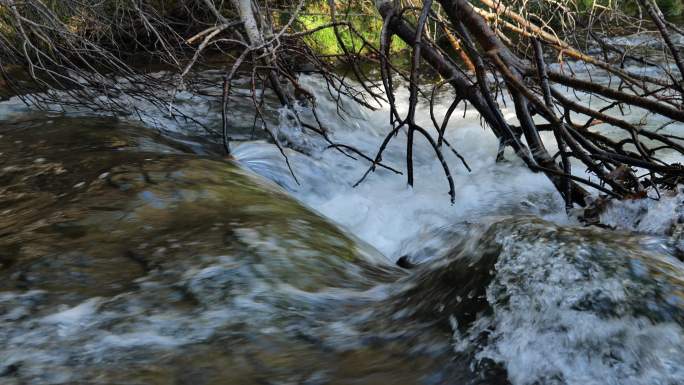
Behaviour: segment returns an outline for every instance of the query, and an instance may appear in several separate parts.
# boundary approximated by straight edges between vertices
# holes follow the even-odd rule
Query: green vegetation
[[[617,1],[613,0],[575,0],[576,7],[579,12],[587,12],[593,9],[599,8],[606,9],[620,9],[624,12],[630,15],[637,16],[639,12],[639,7],[636,0]],[[657,5],[666,17],[670,18],[682,15],[684,8],[682,0],[656,0]]]
[[[656,2],[665,16],[669,17],[678,16],[682,15],[682,11],[684,10],[684,7],[681,0],[657,0]]]
[[[349,51],[364,54],[369,52],[368,47],[363,47],[363,39],[377,48],[380,44],[380,35],[382,27],[382,20],[375,9],[368,9],[358,6],[351,9],[347,16],[344,11],[338,11],[339,20],[344,20],[351,23],[353,30],[345,26],[338,27],[341,42]],[[337,38],[333,28],[325,28],[308,35],[305,40],[314,51],[322,55],[339,55],[345,53]],[[303,30],[311,30],[331,23],[330,11],[326,2],[321,1],[309,4],[296,19]],[[399,52],[407,47],[405,43],[397,38],[394,38],[391,45],[391,52]]]
[[[604,8],[610,8],[613,2],[610,0],[576,0],[575,3],[576,9],[581,13],[585,13],[590,11],[598,7]]]

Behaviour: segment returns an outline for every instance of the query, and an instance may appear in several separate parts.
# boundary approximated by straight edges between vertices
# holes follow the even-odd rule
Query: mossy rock
[[[245,264],[262,265],[266,279],[287,282],[298,289],[314,291],[332,286],[342,287],[363,286],[365,280],[350,277],[350,265],[366,263],[377,256],[369,247],[363,246],[320,217],[290,198],[276,186],[248,175],[228,159],[193,155],[184,147],[142,128],[124,127],[112,120],[56,119],[44,125],[0,129],[1,184],[0,253],[0,289],[36,289],[80,293],[74,299],[97,295],[110,295],[129,289],[132,281],[157,267],[178,273],[213,257],[228,255]]]

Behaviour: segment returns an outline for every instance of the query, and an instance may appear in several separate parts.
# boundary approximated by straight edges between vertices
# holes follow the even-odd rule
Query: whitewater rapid
[[[133,353],[150,357],[184,353],[194,346],[223,345],[222,338],[240,336],[226,350],[250,340],[259,355],[278,345],[275,365],[291,359],[290,371],[302,374],[295,360],[319,366],[317,377],[324,378],[330,365],[317,351],[291,352],[292,341],[313,341],[336,359],[352,351],[360,354],[375,343],[382,348],[370,353],[388,360],[399,354],[429,358],[426,365],[441,365],[446,350],[448,362],[469,362],[470,368],[456,368],[472,384],[486,361],[504,368],[506,380],[515,385],[548,384],[683,384],[683,267],[663,235],[684,218],[682,194],[610,205],[600,218],[618,232],[579,228],[579,223],[565,212],[563,200],[545,176],[530,171],[509,151],[505,162],[495,163],[498,142],[472,108],[455,110],[445,136],[470,165],[469,172],[455,155],[444,151],[455,182],[455,203],[450,203],[446,178],[428,143],[418,137],[414,150],[415,187],[408,187],[404,176],[379,168],[357,187],[353,187],[369,166],[366,160],[346,157],[328,146],[321,137],[302,128],[267,94],[268,127],[282,144],[298,181],[293,178],[280,152],[258,125],[252,134],[253,114],[245,100],[231,104],[231,155],[237,164],[283,191],[383,253],[360,253],[358,260],[349,261],[341,240],[317,240],[323,221],[306,222],[268,207],[235,206],[252,216],[269,218],[283,227],[249,222],[217,240],[218,247],[190,260],[175,235],[163,249],[177,256],[175,262],[135,280],[136,286],[115,296],[80,298],[71,305],[45,305],[48,292],[35,290],[0,293],[0,339],[6,343],[5,361],[23,363],[22,371],[47,383],[67,383],[80,375],[72,367],[89,366],[91,375],[99,375],[99,364],[117,374]],[[372,157],[389,129],[387,105],[371,112],[347,101],[342,115],[319,77],[303,76],[300,83],[316,94],[318,112],[333,141],[354,147]],[[181,141],[202,155],[213,153],[205,132],[189,121],[170,117],[141,104],[142,117],[143,123]],[[220,120],[219,106],[183,91],[175,95],[177,106],[194,119],[217,130]],[[405,172],[405,133],[400,132],[383,154],[383,163]],[[34,115],[15,98],[0,103],[0,114],[8,121]],[[437,370],[414,373],[425,384],[467,383]],[[200,230],[205,237],[231,218],[176,229],[180,234]],[[234,182],[230,176],[219,177],[226,164],[217,159],[209,173],[216,188]],[[219,206],[200,214],[220,217],[235,196],[215,196]],[[414,272],[404,271],[391,264],[403,255],[422,263]],[[446,91],[440,94],[434,110],[441,117],[454,96]],[[167,149],[149,138],[141,138],[141,150],[166,153]],[[168,307],[182,292],[197,300],[187,308]],[[136,195],[141,208],[165,203],[148,193]],[[432,127],[425,102],[421,102],[417,124]],[[349,367],[381,370],[364,356],[363,364],[355,363]],[[405,89],[397,94],[398,105],[405,110],[409,100]],[[37,130],[51,126],[50,113],[40,117]],[[643,111],[631,110],[628,119],[643,120]],[[169,194],[190,201],[204,194]],[[541,134],[554,152],[552,133]],[[504,117],[514,122],[514,111],[504,107]],[[325,282],[307,291],[310,279]],[[677,133],[683,126],[672,124],[665,129]],[[402,363],[388,369],[394,374],[405,367]],[[186,249],[195,253],[198,246],[187,241]],[[231,244],[244,245],[244,250],[230,251]],[[299,112],[306,120],[307,106],[299,106]],[[303,235],[315,239],[308,243],[299,240]],[[631,235],[630,230],[652,235]],[[410,367],[400,375],[414,374]],[[89,115],[72,110],[69,115]],[[663,124],[652,120],[650,128]]]
[[[281,153],[264,132],[263,125],[255,121],[245,85],[238,81],[234,88],[237,98],[228,106],[232,157],[244,167],[280,185],[297,199],[375,247],[391,260],[429,250],[434,253],[449,246],[433,236],[456,224],[466,222],[478,223],[486,216],[531,214],[560,225],[577,225],[575,217],[566,215],[562,198],[544,175],[532,172],[508,149],[505,162],[495,163],[498,142],[474,109],[459,105],[454,112],[444,136],[466,160],[472,171],[467,170],[459,159],[445,147],[443,151],[455,183],[455,203],[449,201],[447,180],[441,166],[428,143],[419,134],[414,145],[415,185],[408,187],[405,175],[399,175],[379,167],[358,186],[354,186],[367,170],[369,162],[357,156],[355,161],[333,149],[317,134],[298,125],[291,112],[279,106],[273,95],[267,91],[264,111],[269,129],[280,142],[290,162],[297,181],[293,178]],[[341,109],[321,77],[302,74],[300,84],[315,95],[317,112],[333,142],[351,146],[372,158],[390,128],[388,104],[379,103],[373,112],[344,97],[340,98]],[[220,106],[208,102],[205,97],[186,91],[173,91],[174,108],[186,114],[186,118],[159,110],[138,100],[118,99],[121,104],[135,104],[140,112],[125,118],[175,136],[186,143],[193,144],[192,137],[221,139],[214,135],[220,130]],[[601,218],[605,223],[619,229],[663,234],[679,219],[680,214],[674,211],[679,201],[674,194],[665,194],[658,199],[611,204]],[[406,173],[406,138],[404,130],[393,139],[383,154],[383,163]],[[596,82],[610,84],[606,74],[589,65],[566,63],[552,65],[553,70],[568,71]],[[17,97],[0,102],[0,113],[7,121],[21,116],[29,110]],[[623,118],[635,122],[647,121],[646,128],[655,129],[667,121],[653,118],[645,111],[632,107]],[[445,88],[437,94],[434,110],[438,120],[442,118],[454,97],[453,93]],[[436,136],[430,117],[428,103],[423,100],[418,107],[417,122]],[[407,87],[397,86],[396,101],[400,114],[405,114],[408,104]],[[510,99],[499,97],[504,117],[514,125],[516,120]],[[608,102],[582,93],[571,93],[596,107],[604,106]],[[557,150],[552,132],[542,132],[541,136],[552,154]],[[675,122],[662,129],[662,133],[675,134],[684,130],[684,125]],[[300,117],[313,123],[309,106],[298,106]],[[614,138],[622,138],[626,133],[602,126],[603,132]],[[662,158],[674,162],[684,162],[678,154],[664,153]],[[71,116],[90,116],[92,111],[65,110]],[[585,166],[575,162],[574,173],[583,177]],[[219,72],[207,71],[203,76],[219,79]],[[650,74],[653,70],[636,67],[629,70]],[[205,150],[200,144],[194,148],[202,154]],[[206,92],[221,92],[217,88]]]
[[[232,153],[240,164],[284,187],[301,201],[377,248],[392,260],[430,249],[435,257],[448,246],[448,240],[443,244],[434,236],[456,224],[464,222],[479,223],[483,217],[530,214],[561,225],[576,225],[578,220],[566,214],[562,199],[545,175],[531,172],[510,150],[506,152],[506,162],[495,163],[498,142],[492,132],[482,125],[475,109],[461,107],[456,109],[447,128],[445,137],[466,160],[472,171],[468,171],[457,157],[447,149],[443,150],[455,182],[455,203],[449,203],[447,179],[428,142],[417,135],[414,153],[415,185],[408,187],[405,175],[398,175],[379,167],[360,185],[353,187],[368,168],[368,162],[362,159],[353,160],[332,149],[320,138],[294,125],[283,110],[276,131],[291,142],[300,141],[308,150],[308,154],[290,150],[286,151],[299,184],[290,175],[282,156],[274,145],[261,141],[247,141],[236,143]],[[386,104],[373,112],[350,103],[343,105],[348,114],[340,113],[319,78],[308,76],[302,78],[301,83],[316,95],[318,111],[334,142],[350,145],[373,158],[389,129],[389,112]],[[662,199],[612,205],[604,215],[605,222],[620,229],[662,233],[679,218],[672,209],[679,203],[677,197],[665,195]],[[383,154],[383,162],[398,170],[406,171],[406,132],[401,132],[390,144]],[[443,117],[454,95],[448,92],[443,92],[434,106],[436,116]],[[419,106],[417,122],[434,134],[426,101]],[[408,106],[408,92],[398,92],[397,100],[401,115]],[[542,136],[550,151],[555,153],[555,141],[551,132],[542,132]],[[503,108],[505,119],[516,122],[513,108]],[[682,125],[671,125],[668,129],[675,132],[683,129]],[[639,119],[641,111],[634,111],[632,118]],[[582,165],[576,164],[574,170],[583,170]],[[641,221],[645,214],[651,220]]]

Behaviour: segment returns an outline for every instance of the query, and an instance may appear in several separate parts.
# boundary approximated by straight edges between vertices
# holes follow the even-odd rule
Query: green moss
[[[378,49],[380,45],[380,36],[382,28],[382,19],[371,10],[367,10],[360,7],[355,7],[350,15],[345,17],[344,12],[339,12],[338,18],[351,23],[353,30],[345,26],[338,27],[340,42],[338,39],[333,28],[325,28],[315,32],[304,38],[313,50],[322,55],[338,55],[344,53],[342,44],[351,52],[366,54],[372,50],[364,46],[363,41],[367,41]],[[297,19],[301,30],[311,30],[332,23],[329,14],[329,9],[325,3],[315,3],[305,9]],[[391,44],[391,52],[397,52],[407,48],[406,43],[394,37]]]

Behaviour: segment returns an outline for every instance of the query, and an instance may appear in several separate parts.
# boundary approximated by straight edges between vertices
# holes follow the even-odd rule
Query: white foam
[[[621,230],[636,231],[644,233],[657,234],[666,234],[677,223],[684,223],[684,187],[680,187],[678,192],[664,192],[662,196],[658,199],[650,199],[628,200],[617,202],[610,202],[607,208],[601,215],[601,222]]]
[[[462,110],[454,112],[446,137],[458,152],[465,157],[473,172],[468,172],[459,159],[447,149],[443,149],[455,183],[455,204],[450,204],[447,179],[429,144],[417,134],[414,155],[414,188],[409,188],[405,177],[380,168],[357,187],[353,187],[369,166],[366,160],[353,160],[332,149],[317,152],[312,157],[291,151],[287,152],[300,185],[291,178],[281,156],[273,146],[262,142],[243,142],[234,146],[233,155],[246,167],[281,184],[296,197],[325,216],[334,220],[393,259],[411,251],[410,240],[435,232],[438,228],[462,221],[477,221],[479,217],[504,212],[532,213],[566,222],[561,199],[545,176],[531,172],[509,153],[510,163],[495,163],[498,142],[490,131],[481,127],[478,115],[470,108],[464,118]],[[361,110],[348,103],[344,106],[355,118],[339,117],[334,104],[324,92],[319,79],[312,77],[303,77],[300,82],[316,94],[319,114],[331,133],[330,137],[335,142],[350,145],[372,157],[389,130],[387,106],[383,106],[377,111]],[[393,140],[383,155],[383,163],[406,173],[405,149],[406,137],[403,131]],[[445,95],[435,107],[436,116],[442,116],[448,107],[450,96]],[[421,113],[418,121],[434,135],[429,115]],[[397,96],[399,106],[406,106],[408,95],[400,92]],[[420,110],[425,112],[426,106],[421,105]]]
[[[98,298],[92,298],[76,306],[69,308],[67,308],[57,313],[55,313],[43,318],[44,322],[57,324],[72,325],[82,321],[93,314],[96,310],[99,300]]]
[[[578,233],[569,236],[557,228],[524,227],[500,234],[503,250],[496,264],[496,276],[487,290],[487,298],[493,309],[493,315],[481,317],[465,336],[455,335],[456,349],[461,350],[477,344],[482,333],[488,334],[487,341],[477,355],[478,359],[488,358],[504,364],[513,385],[549,384],[594,385],[608,384],[623,385],[677,384],[684,378],[684,366],[680,363],[684,353],[684,328],[667,318],[678,312],[668,308],[668,302],[658,298],[670,287],[653,280],[656,276],[667,282],[678,282],[684,264],[669,256],[652,253],[644,254],[626,238],[620,238],[625,245],[609,242],[607,237],[594,235],[584,238]],[[641,275],[645,279],[641,280],[632,275]]]

